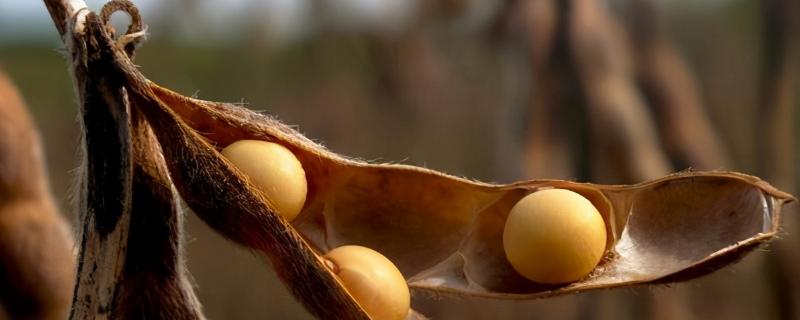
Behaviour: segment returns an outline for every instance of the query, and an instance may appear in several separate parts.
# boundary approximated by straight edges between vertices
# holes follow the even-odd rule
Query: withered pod
[[[733,172],[683,172],[635,185],[603,185],[556,180],[533,180],[504,185],[492,185],[451,176],[428,169],[398,164],[370,164],[340,156],[314,143],[278,121],[237,106],[188,98],[148,82],[154,98],[150,120],[164,148],[176,186],[192,209],[202,217],[201,208],[213,208],[209,215],[220,217],[219,212],[235,205],[234,191],[223,192],[216,180],[236,181],[231,187],[250,194],[259,193],[217,152],[231,143],[245,138],[279,143],[291,149],[303,165],[308,179],[308,196],[303,211],[288,227],[299,234],[318,254],[342,245],[356,244],[373,248],[390,258],[403,273],[412,289],[497,298],[530,299],[596,288],[605,288],[653,282],[668,282],[688,279],[705,274],[738,259],[743,254],[773,237],[777,231],[781,205],[793,198],[755,177]],[[608,243],[605,257],[590,276],[580,281],[560,286],[536,284],[520,276],[506,260],[502,244],[502,232],[506,217],[513,205],[525,195],[543,188],[560,188],[575,191],[591,201],[605,219]],[[219,190],[221,199],[191,199],[200,189]],[[209,170],[197,170],[204,164],[191,158],[220,162],[219,177]],[[237,225],[229,213],[224,219],[235,226],[229,232],[246,229],[246,225]]]
[[[331,319],[369,318],[337,280],[320,257],[330,250],[341,245],[355,244],[369,247],[385,255],[400,269],[412,291],[503,299],[533,299],[593,289],[687,280],[723,267],[777,235],[781,206],[794,198],[756,177],[732,172],[682,172],[637,185],[614,186],[556,180],[533,180],[504,185],[481,183],[409,165],[367,163],[333,153],[273,118],[234,105],[189,98],[149,82],[132,64],[130,42],[117,46],[108,27],[93,13],[84,12],[85,26],[71,31],[72,62],[86,75],[77,74],[77,82],[94,86],[110,86],[116,90],[99,90],[105,99],[120,102],[88,106],[94,108],[116,108],[109,119],[122,134],[106,136],[124,146],[130,142],[130,112],[141,112],[158,141],[163,157],[136,156],[136,152],[156,152],[159,148],[133,146],[121,154],[128,179],[121,182],[130,184],[131,157],[138,168],[160,168],[164,163],[170,178],[162,177],[159,183],[172,184],[191,210],[216,231],[228,239],[266,254],[280,278],[306,308],[317,317]],[[502,231],[508,211],[522,197],[541,188],[571,189],[590,200],[603,216],[607,232],[607,251],[597,268],[585,279],[565,285],[541,285],[523,278],[508,263],[503,252]],[[305,207],[291,224],[276,213],[267,200],[220,152],[225,146],[242,139],[270,141],[287,147],[299,159],[307,176],[308,190]],[[106,199],[128,201],[130,196],[112,197]],[[89,144],[88,155],[100,153]],[[81,81],[80,76],[103,81]],[[101,123],[83,123],[88,128]],[[89,235],[98,231],[85,227]],[[89,189],[89,196],[100,191]]]

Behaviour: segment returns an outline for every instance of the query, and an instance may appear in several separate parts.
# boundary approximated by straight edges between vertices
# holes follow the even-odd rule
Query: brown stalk
[[[576,94],[579,85],[574,66],[569,59],[568,44],[566,40],[567,22],[563,10],[564,3],[549,1],[521,3],[522,11],[530,17],[523,17],[529,22],[525,26],[530,55],[531,92],[530,105],[525,138],[523,167],[526,177],[578,178],[586,170],[581,170],[582,162],[581,141],[585,132],[581,130],[586,122],[580,106],[583,102],[580,94]]]
[[[585,96],[591,136],[596,139],[591,142],[592,163],[604,169],[593,170],[595,180],[610,182],[629,182],[656,177],[672,171],[669,161],[659,146],[658,134],[653,118],[648,112],[643,98],[638,91],[634,79],[634,69],[630,63],[631,55],[620,26],[615,23],[603,5],[595,1],[583,0],[570,1],[568,34],[571,55]]]
[[[627,1],[628,38],[631,39],[633,56],[636,62],[636,79],[656,120],[659,133],[665,149],[675,167],[680,169],[691,168],[707,170],[731,167],[730,159],[703,107],[702,99],[696,79],[683,58],[665,32],[659,5],[652,0]]]
[[[159,151],[146,124],[140,115],[132,121],[123,79],[114,77],[114,59],[120,49],[132,56],[135,41],[128,41],[118,50],[100,19],[94,12],[77,19],[76,4],[46,2],[59,31],[65,39],[80,102],[84,161],[79,179],[78,208],[83,228],[80,243],[80,255],[78,261],[78,276],[70,318],[146,318],[201,319],[202,315],[187,278],[181,255],[181,222],[162,160],[158,157]],[[104,7],[102,18],[106,21],[113,11],[124,10],[131,14],[133,22],[128,33],[141,31],[142,26],[137,13],[127,3],[113,2]]]
[[[791,1],[772,0],[761,3],[763,45],[761,78],[759,89],[759,106],[755,107],[756,146],[759,173],[775,181],[776,185],[791,191],[796,190],[796,157],[795,153],[796,117],[795,109],[797,101],[794,90],[797,79],[794,71],[797,64],[797,34],[792,28],[792,21],[799,17],[796,13],[797,5]],[[800,266],[800,259],[795,255],[800,243],[800,239],[797,235],[798,216],[785,220],[788,233],[785,241],[777,245],[774,253],[767,255],[764,270],[777,305],[779,316],[783,319],[797,318],[800,314],[797,303],[800,299],[800,282],[793,274]]]
[[[758,130],[757,148],[760,158],[758,171],[776,180],[776,184],[793,189],[796,168],[794,158],[794,112],[795,96],[792,90],[796,80],[793,70],[797,60],[793,54],[797,42],[790,26],[793,15],[790,2],[781,0],[771,0],[763,2],[763,19],[764,23],[763,32],[764,46],[762,62],[761,83],[759,88],[761,105],[756,108],[756,126]]]
[[[72,239],[68,224],[61,215],[50,192],[39,134],[30,117],[23,101],[11,82],[0,71],[0,284],[0,300],[6,313],[13,319],[63,319],[68,312],[73,283],[74,257],[71,251]]]
[[[74,58],[70,61],[81,107],[80,111],[83,137],[83,163],[79,180],[78,212],[82,226],[79,249],[78,276],[71,318],[78,319],[93,317],[109,317],[113,315],[117,291],[125,261],[131,213],[133,172],[129,107],[123,82],[106,71],[113,68],[113,45],[108,42],[101,31],[91,27],[87,21],[82,33],[68,33],[68,51]]]
[[[492,41],[502,40],[504,45],[525,52],[522,64],[527,67],[529,80],[527,88],[529,93],[524,110],[520,116],[524,122],[522,162],[522,176],[529,178],[539,177],[563,179],[582,179],[586,170],[582,170],[581,155],[582,140],[585,118],[581,108],[583,101],[578,86],[575,71],[569,58],[567,41],[565,37],[567,20],[564,15],[564,2],[550,1],[535,1],[531,2],[506,0],[492,22],[488,31]]]

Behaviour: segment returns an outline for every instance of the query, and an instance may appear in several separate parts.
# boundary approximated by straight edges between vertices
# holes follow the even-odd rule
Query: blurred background
[[[164,1],[136,1],[149,28],[149,40],[139,49],[136,62],[150,79],[176,91],[210,100],[236,102],[270,113],[336,152],[372,161],[404,162],[494,183],[536,178],[560,178],[601,183],[634,183],[688,168],[735,170],[760,176],[782,189],[797,194],[796,127],[800,88],[800,2],[788,0],[670,0],[502,0],[242,0],[230,1],[186,0]],[[696,281],[668,286],[600,291],[537,301],[495,301],[446,297],[415,297],[414,305],[435,319],[800,319],[800,242],[796,204],[787,208],[782,239],[746,257],[742,262]],[[0,65],[18,86],[42,132],[53,190],[66,215],[73,220],[67,200],[77,141],[76,102],[56,31],[41,1],[0,0]],[[211,319],[307,319],[312,317],[292,298],[262,258],[224,240],[192,215],[188,216],[188,263],[205,311]],[[121,15],[113,20],[123,30],[128,18]],[[104,1],[88,1],[90,7],[98,10]]]

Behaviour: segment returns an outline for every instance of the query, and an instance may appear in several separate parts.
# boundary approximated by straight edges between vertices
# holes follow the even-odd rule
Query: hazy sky
[[[296,39],[312,31],[320,21],[311,21],[309,13],[311,0],[132,0],[142,12],[146,24],[169,23],[170,29],[155,29],[150,32],[155,36],[162,36],[169,32],[169,36],[174,36],[176,41],[187,41],[192,43],[237,41],[243,27],[253,27],[262,28],[259,33],[278,41]],[[338,28],[349,28],[392,31],[408,23],[417,2],[426,0],[332,0],[321,1],[326,27],[334,25]],[[27,42],[45,42],[55,44],[59,43],[52,23],[42,0],[0,0],[0,45]],[[696,9],[714,10],[732,0],[656,0],[670,5],[690,6]],[[476,22],[487,17],[498,0],[468,0],[472,5],[469,13]],[[97,10],[108,0],[85,0],[91,9]],[[184,3],[192,3],[194,12],[185,12]]]
[[[265,28],[266,34],[277,39],[292,38],[305,33],[312,24],[308,23],[309,0],[194,0],[195,10],[193,14],[177,14],[181,9],[181,1],[135,0],[134,2],[141,11],[146,23],[170,19],[181,40],[191,40],[207,36],[217,41],[224,41],[236,30],[249,22]],[[0,0],[0,43],[29,42],[47,42],[58,43],[52,22],[41,0]],[[337,0],[324,8],[330,19],[335,20],[340,24],[361,27],[373,27],[377,25],[398,24],[409,15],[417,0]],[[87,0],[87,5],[94,10],[98,10],[106,0]]]
[[[54,32],[55,28],[45,7],[43,1],[29,0],[0,0],[0,41],[4,42],[29,40],[32,41],[47,41],[58,42],[57,36]],[[138,7],[146,12],[150,12],[153,6],[159,0],[137,0],[136,2]],[[100,8],[105,1],[86,0],[90,8]]]

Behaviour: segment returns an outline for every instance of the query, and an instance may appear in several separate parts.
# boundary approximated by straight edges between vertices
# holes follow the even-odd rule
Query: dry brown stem
[[[628,11],[628,33],[633,45],[633,56],[636,62],[636,78],[650,107],[653,112],[664,148],[677,169],[691,168],[706,170],[731,167],[729,156],[719,139],[703,106],[702,99],[697,82],[683,58],[665,33],[659,6],[652,0],[627,1]]]
[[[796,118],[795,108],[797,103],[796,94],[793,90],[796,80],[794,69],[798,61],[796,55],[797,36],[791,26],[793,20],[798,18],[795,10],[797,4],[790,1],[778,0],[762,1],[763,41],[761,80],[759,90],[759,106],[755,107],[756,147],[758,158],[758,172],[775,181],[776,185],[791,191],[796,190],[797,171],[795,154]],[[800,313],[797,307],[797,302],[800,298],[800,283],[794,273],[800,266],[800,259],[796,254],[800,239],[797,235],[800,218],[795,215],[786,221],[788,234],[785,241],[777,245],[776,251],[766,257],[765,272],[772,291],[772,296],[776,301],[780,317],[784,319],[796,319]]]
[[[525,138],[523,165],[526,177],[542,177],[568,179],[579,178],[578,174],[582,173],[581,150],[586,117],[582,113],[582,95],[576,93],[579,86],[574,67],[567,57],[568,45],[565,37],[567,21],[561,11],[563,4],[551,1],[538,1],[536,2],[523,2],[521,11],[527,13],[526,33],[530,53],[531,89],[530,105]]]
[[[757,149],[760,156],[759,171],[766,176],[774,179],[776,184],[793,190],[796,167],[794,159],[794,139],[795,135],[794,120],[794,115],[795,94],[793,89],[796,79],[792,71],[797,59],[793,54],[796,41],[790,27],[793,15],[790,2],[781,0],[770,0],[763,3],[764,38],[763,65],[761,74],[760,95],[760,105],[756,107],[756,126],[758,130]]]
[[[582,107],[583,101],[572,62],[568,56],[568,44],[565,37],[567,21],[564,16],[564,3],[556,1],[504,1],[489,29],[490,40],[503,39],[504,45],[525,53],[523,65],[527,67],[527,91],[529,95],[521,114],[516,117],[524,122],[522,145],[522,176],[529,178],[539,177],[563,179],[584,179],[586,172],[583,161],[583,141],[585,134],[584,126],[586,122]]]
[[[68,29],[70,25],[79,25],[83,23],[83,21],[74,21],[73,19],[78,12],[87,8],[86,3],[82,0],[43,0],[59,33],[63,37],[71,31]]]
[[[598,166],[594,173],[594,179],[607,182],[629,182],[656,177],[671,171],[671,166],[665,154],[661,150],[654,120],[648,112],[643,98],[638,91],[634,78],[630,49],[620,25],[613,20],[605,7],[597,1],[585,0],[570,1],[568,33],[570,52],[586,99],[587,113],[592,140],[590,144],[592,164]]]
[[[115,68],[109,61],[113,59],[114,49],[102,32],[96,28],[100,23],[95,15],[90,14],[91,18],[84,27],[84,33],[67,33],[68,52],[76,59],[70,61],[81,107],[80,111],[82,128],[83,152],[78,191],[78,211],[82,229],[79,246],[78,273],[71,319],[108,318],[114,314],[114,301],[125,262],[132,202],[132,186],[133,172],[129,118],[129,105],[122,82],[109,76],[104,70]]]
[[[71,319],[102,318],[149,318],[202,319],[199,306],[186,277],[181,248],[181,219],[177,210],[169,181],[155,141],[140,115],[136,121],[131,121],[129,103],[123,79],[115,77],[115,59],[122,55],[132,56],[137,39],[124,37],[142,32],[143,27],[135,7],[126,1],[111,2],[104,7],[101,17],[84,10],[83,15],[75,16],[81,5],[74,2],[46,1],[54,22],[65,40],[71,69],[81,105],[82,140],[84,144],[82,169],[79,178],[78,210],[83,228],[79,246],[78,273]],[[113,29],[107,28],[108,17],[116,10],[128,11],[133,22],[127,33],[116,42],[112,40]]]

